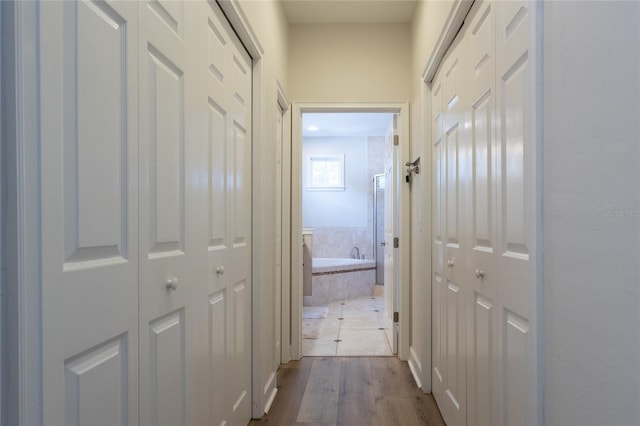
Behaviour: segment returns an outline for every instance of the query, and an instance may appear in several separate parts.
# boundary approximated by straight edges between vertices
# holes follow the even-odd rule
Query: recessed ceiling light
[[[307,126],[307,130],[314,132],[319,130],[318,126],[312,125],[308,127]]]

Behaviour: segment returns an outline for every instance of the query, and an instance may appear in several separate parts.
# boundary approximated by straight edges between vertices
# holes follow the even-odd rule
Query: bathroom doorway
[[[392,356],[397,350],[390,329],[395,326],[391,321],[393,307],[384,301],[390,290],[384,287],[385,240],[384,227],[384,186],[388,165],[388,155],[393,149],[396,117],[394,112],[311,112],[302,114],[300,170],[302,185],[301,189],[303,252],[302,356]]]

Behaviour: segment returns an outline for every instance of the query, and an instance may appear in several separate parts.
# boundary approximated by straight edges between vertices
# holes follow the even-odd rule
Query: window
[[[344,155],[333,155],[329,156],[316,156],[310,157],[309,168],[309,177],[307,190],[344,191],[345,187],[344,182]]]

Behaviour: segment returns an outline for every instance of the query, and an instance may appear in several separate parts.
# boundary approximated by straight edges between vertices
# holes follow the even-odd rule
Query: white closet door
[[[42,286],[42,417],[44,424],[73,425],[112,425],[137,423],[138,343],[137,317],[138,303],[137,277],[138,271],[137,222],[138,210],[137,153],[137,9],[134,3],[77,2],[44,2],[40,3],[40,111],[39,122],[41,138],[41,200]]]
[[[465,70],[465,78],[469,83],[469,91],[466,101],[468,105],[466,121],[470,123],[471,149],[472,154],[471,163],[470,197],[471,207],[468,211],[466,226],[470,231],[471,242],[467,248],[472,274],[466,280],[470,288],[471,299],[468,308],[468,389],[468,424],[492,426],[497,424],[497,334],[496,286],[497,282],[495,262],[496,250],[495,183],[495,54],[494,31],[495,2],[476,2],[468,17],[470,24],[465,34],[469,39],[469,65]]]
[[[208,331],[211,401],[211,424],[219,425],[225,423],[233,425],[247,424],[251,416],[251,175],[252,106],[251,89],[252,62],[217,5],[209,2],[198,24],[206,28],[207,50],[201,53],[205,60],[201,70],[205,75],[197,103],[205,105],[207,118],[207,173],[209,177],[207,195],[208,262]]]
[[[496,311],[499,315],[498,344],[499,362],[500,404],[499,423],[504,425],[523,424],[536,424],[536,373],[535,302],[536,290],[532,274],[535,266],[531,259],[535,254],[536,221],[535,140],[535,110],[529,106],[535,101],[532,96],[535,86],[532,81],[535,52],[530,50],[535,19],[535,2],[511,1],[507,2],[496,2],[496,111],[498,148],[496,152],[497,204],[497,293],[499,297]]]
[[[443,135],[443,98],[442,79],[439,74],[433,81],[431,90],[432,98],[431,123],[432,128],[433,176],[433,188],[432,193],[434,197],[432,208],[432,233],[433,237],[432,264],[433,271],[432,286],[432,373],[433,393],[435,398],[441,406],[444,402],[443,398],[444,386],[444,340],[445,336],[444,329],[444,311],[443,307],[444,287],[443,252],[444,254],[443,233],[444,210],[443,201],[444,194],[443,173],[443,166],[444,160],[442,139]]]
[[[198,231],[196,203],[198,154],[197,143],[188,137],[191,133],[190,107],[192,102],[188,85],[193,84],[194,72],[187,61],[189,50],[196,41],[192,36],[191,22],[187,17],[187,2],[151,0],[139,2],[140,32],[139,40],[140,140],[139,177],[140,187],[140,309],[139,316],[140,338],[140,424],[183,426],[194,421],[187,406],[193,384],[188,370],[192,365],[194,342],[194,292],[204,279],[202,260],[198,261],[198,252],[194,233]]]
[[[466,415],[466,330],[465,315],[467,291],[465,287],[465,273],[466,267],[464,253],[466,241],[464,233],[465,197],[465,168],[461,167],[465,151],[462,146],[465,142],[464,113],[464,106],[461,98],[464,94],[463,68],[465,57],[465,40],[459,38],[452,47],[443,65],[443,93],[444,109],[442,146],[443,150],[444,218],[444,240],[443,303],[444,329],[445,337],[443,354],[445,358],[444,399],[443,414],[448,424],[464,424]]]

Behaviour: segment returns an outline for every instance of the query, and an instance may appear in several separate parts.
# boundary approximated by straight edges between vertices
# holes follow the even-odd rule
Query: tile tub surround
[[[334,301],[348,299],[365,296],[372,296],[375,283],[375,263],[372,259],[367,261],[348,259],[319,259],[313,258],[311,306],[322,306]]]
[[[370,228],[365,226],[361,227],[314,227],[313,256],[320,258],[343,257],[350,257],[353,247],[358,247],[361,254],[365,254],[367,259],[371,259],[374,257],[373,248],[373,236]]]

